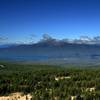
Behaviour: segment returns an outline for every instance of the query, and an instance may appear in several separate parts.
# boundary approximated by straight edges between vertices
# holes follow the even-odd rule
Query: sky
[[[81,36],[87,36],[91,37],[98,36],[100,35],[100,0],[0,0],[0,43],[24,43],[35,42],[42,38],[42,36],[45,32],[46,33],[53,37],[58,39],[69,38],[71,39],[80,37]]]

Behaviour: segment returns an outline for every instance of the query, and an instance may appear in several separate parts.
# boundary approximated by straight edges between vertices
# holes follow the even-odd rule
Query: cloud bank
[[[100,36],[96,36],[92,38],[88,36],[80,36],[79,38],[75,39],[69,39],[67,38],[59,40],[59,39],[54,38],[47,34],[43,34],[42,39],[39,40],[39,42],[44,42],[57,43],[55,44],[60,43],[67,43],[80,44],[100,44]]]
[[[58,45],[61,44],[65,43],[78,44],[96,44],[100,45],[100,36],[96,36],[91,38],[92,37],[86,36],[80,36],[79,38],[71,39],[67,38],[61,39],[55,39],[57,38],[52,37],[48,34],[43,34],[41,39],[37,42],[35,42],[33,38],[33,35],[32,37],[31,35],[32,39],[30,39],[34,41],[30,42],[27,42],[29,43],[22,41],[24,42],[18,41],[15,43],[12,44],[20,44],[18,45],[23,44],[29,44],[40,43],[44,43],[44,42],[46,43],[50,43]],[[4,43],[8,44],[6,43],[8,39],[7,37],[6,37],[0,36],[0,44],[6,44]]]
[[[0,43],[5,41],[9,39],[6,37],[0,36]]]

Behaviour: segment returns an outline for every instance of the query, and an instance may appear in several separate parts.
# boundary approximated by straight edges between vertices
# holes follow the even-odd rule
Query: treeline
[[[100,70],[99,68],[89,69],[91,68],[84,69],[86,68],[65,68],[56,66],[44,65],[26,65],[3,63],[5,67],[4,68],[0,68],[0,95],[7,95],[14,92],[24,92],[25,94],[30,93],[32,94],[33,98],[33,100],[71,100],[71,98],[75,98],[77,100],[99,100],[100,98]]]

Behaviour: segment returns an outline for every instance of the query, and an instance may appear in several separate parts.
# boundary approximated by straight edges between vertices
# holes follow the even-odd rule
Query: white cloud
[[[42,39],[41,38],[40,42],[46,41],[44,42],[48,41],[46,42],[54,41],[58,42],[61,43],[59,42],[69,43],[82,44],[100,44],[100,36],[97,36],[92,38],[88,36],[81,36],[77,39],[70,39],[66,38],[61,40],[56,39],[47,34],[43,34]]]
[[[9,39],[6,37],[0,36],[0,44],[4,44],[6,42],[8,41],[5,41]]]

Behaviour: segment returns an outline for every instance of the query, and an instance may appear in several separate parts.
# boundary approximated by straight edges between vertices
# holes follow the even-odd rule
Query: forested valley
[[[0,62],[0,94],[1,96],[8,95],[11,93],[20,92],[24,92],[22,93],[26,94],[30,93],[32,96],[31,100],[100,100],[100,68],[98,67],[73,67],[69,65],[63,66],[65,67],[52,65],[34,64],[24,64],[5,62]]]

